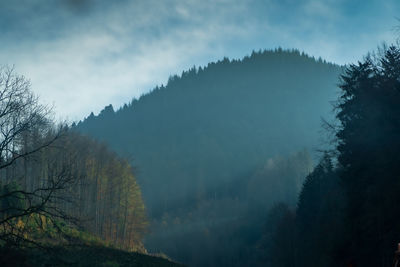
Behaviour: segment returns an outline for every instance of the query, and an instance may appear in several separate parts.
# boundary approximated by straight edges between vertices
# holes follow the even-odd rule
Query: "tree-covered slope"
[[[330,118],[331,106],[329,102],[335,98],[337,78],[341,70],[339,66],[315,59],[295,51],[279,50],[258,52],[239,60],[224,60],[209,64],[203,68],[196,68],[183,72],[181,76],[172,76],[165,86],[157,87],[149,93],[131,102],[115,112],[111,106],[106,107],[98,116],[91,115],[77,125],[79,130],[105,141],[121,153],[130,155],[137,170],[138,179],[151,215],[159,215],[168,210],[181,208],[183,199],[186,206],[201,198],[214,197],[224,185],[249,173],[262,164],[267,158],[278,154],[283,155],[306,148],[313,152],[320,143],[319,131],[321,124],[321,117]]]

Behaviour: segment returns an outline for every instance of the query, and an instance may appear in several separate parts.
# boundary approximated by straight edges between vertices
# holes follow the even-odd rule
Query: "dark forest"
[[[400,267],[400,44],[398,27],[379,35],[378,18],[383,19],[382,10],[395,10],[396,4],[379,5],[334,4],[328,1],[301,1],[292,4],[293,19],[281,12],[288,3],[236,3],[234,8],[221,0],[214,3],[143,3],[138,0],[111,4],[104,2],[67,0],[53,5],[25,4],[36,11],[29,15],[28,8],[9,3],[0,4],[0,20],[3,48],[0,52],[0,266],[184,266],[237,267],[241,266],[292,267]],[[365,25],[376,36],[372,39],[357,23],[366,20],[365,14],[370,14],[375,24]],[[75,54],[73,69],[67,59],[72,50]],[[135,91],[134,86],[147,86],[150,90]],[[35,68],[28,67],[33,55],[36,62]],[[214,12],[222,6],[221,19]],[[62,118],[69,110],[74,118]],[[164,71],[170,76],[160,83]],[[298,34],[288,26],[299,26]],[[384,37],[393,36],[388,43]],[[13,14],[16,22],[9,22]]]

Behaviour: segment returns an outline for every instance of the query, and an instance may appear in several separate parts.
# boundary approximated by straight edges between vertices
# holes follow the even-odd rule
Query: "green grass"
[[[88,266],[111,267],[136,266],[151,267],[164,267],[183,266],[163,258],[151,256],[134,252],[130,252],[99,246],[83,246],[81,247],[72,247],[68,248],[62,247],[53,247],[48,251],[40,249],[36,249],[12,250],[4,248],[0,249],[0,266],[53,266]]]
[[[22,231],[23,235],[21,237],[34,242],[38,245],[33,245],[27,242],[16,245],[19,239],[15,238],[9,240],[14,245],[11,247],[4,241],[0,241],[0,266],[30,266],[34,267],[49,266],[91,266],[108,267],[141,266],[147,267],[158,266],[162,267],[173,266],[183,266],[164,258],[140,253],[117,249],[109,243],[90,233],[77,229],[62,222],[51,222],[43,217],[34,214],[21,219],[15,220],[13,228],[2,230],[0,234],[19,233],[15,231]],[[146,253],[146,249],[142,248],[141,252]]]

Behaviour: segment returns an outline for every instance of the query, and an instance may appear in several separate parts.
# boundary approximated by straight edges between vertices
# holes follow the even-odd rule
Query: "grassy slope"
[[[183,266],[181,265],[162,258],[142,254],[103,247],[88,246],[86,247],[65,248],[61,247],[53,248],[49,253],[41,250],[14,250],[0,249],[0,266],[82,266],[102,266],[106,267],[139,266],[149,267],[156,266],[164,267],[171,266]]]
[[[46,223],[40,226],[35,223],[39,220],[32,220],[38,215],[31,215],[24,223],[20,220],[14,222],[15,229],[24,232],[25,242],[18,238],[8,240],[13,244],[12,248],[4,242],[0,242],[0,267],[7,266],[72,266],[106,266],[110,267],[135,266],[182,266],[167,259],[146,254],[146,249],[138,250],[144,253],[126,251],[114,248],[111,244],[85,231],[80,231],[73,227],[67,226],[61,222],[57,227],[45,219]],[[38,245],[33,245],[29,242],[34,242]],[[143,244],[139,244],[139,248]]]

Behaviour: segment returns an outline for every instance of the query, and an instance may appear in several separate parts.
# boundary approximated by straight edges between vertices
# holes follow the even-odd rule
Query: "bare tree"
[[[12,68],[2,68],[0,72],[0,246],[16,247],[35,246],[44,247],[50,239],[46,236],[54,230],[59,234],[51,239],[57,244],[73,241],[84,243],[76,234],[77,230],[83,229],[89,233],[110,242],[117,247],[131,250],[142,249],[141,238],[147,227],[144,204],[131,167],[126,160],[120,158],[113,152],[108,150],[106,146],[73,131],[69,131],[67,126],[56,127],[54,122],[50,119],[51,112],[49,108],[40,104],[38,99],[30,89],[30,83],[22,76],[15,75]],[[79,223],[80,228],[68,227]],[[72,234],[65,235],[65,230]]]
[[[39,103],[38,97],[33,94],[30,83],[26,78],[15,74],[13,68],[3,67],[0,71],[0,241],[9,245],[21,246],[28,244],[40,245],[27,235],[28,228],[26,224],[27,220],[38,220],[38,218],[53,221],[59,218],[70,219],[57,204],[63,197],[58,193],[68,187],[74,178],[66,165],[61,166],[56,161],[48,165],[46,175],[39,175],[40,179],[35,182],[26,183],[28,176],[34,176],[34,170],[32,170],[32,164],[28,165],[27,161],[38,161],[37,157],[46,149],[54,145],[62,136],[62,129],[55,129],[50,118],[51,110],[47,107]],[[29,171],[26,166],[31,166]],[[28,180],[33,181],[32,177]]]

